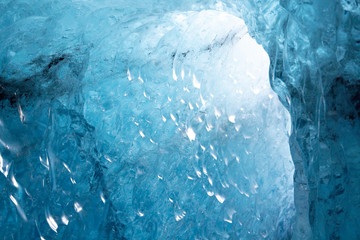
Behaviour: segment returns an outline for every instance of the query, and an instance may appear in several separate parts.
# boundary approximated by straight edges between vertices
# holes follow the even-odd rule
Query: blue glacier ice
[[[19,0],[0,0],[0,7],[0,235],[0,239],[360,239],[360,133],[359,128],[360,106],[360,2],[356,0],[213,0],[209,1],[121,0],[34,0],[30,2]]]

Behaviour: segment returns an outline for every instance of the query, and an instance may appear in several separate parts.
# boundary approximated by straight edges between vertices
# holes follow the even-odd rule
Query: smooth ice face
[[[170,4],[166,10],[150,12],[146,3],[141,10],[134,7],[105,7],[95,2],[60,3],[49,8],[49,12],[42,12],[43,6],[39,0],[29,13],[22,7],[24,19],[17,21],[5,14],[1,23],[10,25],[1,36],[1,75],[2,91],[0,129],[1,133],[0,166],[3,190],[0,196],[5,205],[1,213],[2,238],[10,235],[19,238],[24,235],[47,239],[64,238],[87,239],[170,239],[287,238],[290,234],[293,221],[293,166],[289,152],[288,139],[290,124],[289,116],[270,87],[268,76],[269,59],[263,48],[247,34],[247,28],[241,19],[221,11],[201,10],[204,6],[189,8],[185,1],[177,10]],[[17,7],[8,3],[8,11]]]

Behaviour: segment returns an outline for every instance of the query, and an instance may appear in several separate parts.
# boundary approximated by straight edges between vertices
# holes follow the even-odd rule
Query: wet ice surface
[[[1,200],[4,204],[1,214],[1,237],[20,239],[25,235],[33,238],[56,239],[60,238],[87,239],[234,239],[285,238],[290,234],[293,215],[293,170],[288,143],[290,117],[270,87],[268,76],[269,60],[264,50],[248,35],[246,26],[239,18],[217,11],[186,11],[145,15],[141,18],[130,18],[122,11],[104,8],[92,11],[79,7],[70,9],[53,18],[31,17],[16,23],[7,29],[10,35],[1,49],[1,79],[3,88],[1,105],[0,140]],[[81,19],[84,12],[88,13],[87,18]]]

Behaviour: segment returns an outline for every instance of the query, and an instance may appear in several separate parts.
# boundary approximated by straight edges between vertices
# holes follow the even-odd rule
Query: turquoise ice
[[[121,0],[59,1],[36,0],[31,2],[2,0],[0,6],[0,199],[0,238],[7,239],[359,239],[360,193],[359,135],[360,9],[358,0],[280,1],[227,0],[221,1],[125,1]]]

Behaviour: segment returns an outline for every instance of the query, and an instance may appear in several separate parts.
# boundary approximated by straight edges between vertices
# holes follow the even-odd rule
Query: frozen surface
[[[167,239],[287,239],[360,239],[360,131],[359,127],[360,107],[360,4],[358,0],[272,0],[176,1],[166,0],[47,1],[43,0],[25,1],[1,0],[0,5],[0,178],[1,186],[0,237],[6,239],[40,239]],[[264,49],[249,37],[241,17],[245,21],[249,32]],[[291,115],[291,131],[287,112],[279,102],[278,97]],[[295,167],[293,187],[293,167],[289,153],[289,146]]]
[[[287,112],[271,89],[268,77],[269,59],[263,48],[250,37],[242,20],[225,12],[211,10],[156,12],[116,7],[100,7],[93,3],[60,3],[30,6],[26,4],[9,2],[3,9],[2,21],[3,25],[1,52],[1,173],[1,238],[10,239],[32,238],[59,239],[194,239],[283,238],[290,236],[294,213],[293,198],[293,169],[288,142],[290,119]],[[20,15],[18,21],[14,12]]]
[[[242,13],[252,33],[269,54],[271,62],[270,73],[270,80],[274,89],[290,112],[292,120],[292,133],[290,139],[290,145],[295,168],[294,183],[296,219],[293,235],[294,239],[360,239],[360,176],[360,130],[359,126],[360,108],[360,85],[359,81],[360,71],[360,29],[359,0],[315,1],[269,1],[263,4],[250,1],[243,1],[244,6],[238,9],[252,9]]]

